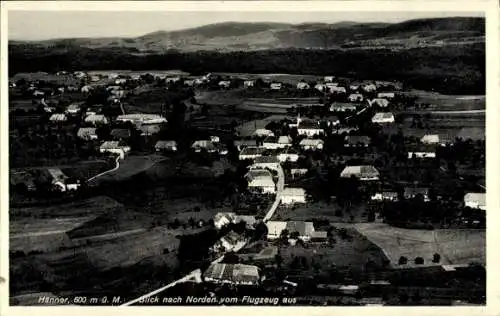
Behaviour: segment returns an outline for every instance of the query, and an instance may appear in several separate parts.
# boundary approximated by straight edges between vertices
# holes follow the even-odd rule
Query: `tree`
[[[291,233],[289,237],[291,239],[295,239],[295,240],[299,238],[300,234],[298,231],[295,231]]]
[[[441,256],[437,253],[436,252],[433,256],[433,258],[432,262],[435,263],[439,263],[441,258]]]
[[[224,262],[230,264],[235,264],[239,263],[239,258],[237,254],[233,252],[230,252],[224,255]]]
[[[275,255],[275,261],[277,265],[278,269],[280,269],[283,262],[283,258],[282,257],[279,253]]]
[[[403,256],[402,255],[399,259],[398,263],[400,264],[398,265],[403,265],[407,264],[408,260],[407,257]]]
[[[421,257],[416,257],[415,260],[415,264],[420,264],[418,265],[423,264],[424,264],[424,259]]]

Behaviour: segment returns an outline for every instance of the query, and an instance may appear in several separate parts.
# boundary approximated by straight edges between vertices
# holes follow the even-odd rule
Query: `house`
[[[270,84],[270,89],[273,90],[281,90],[282,86],[282,84],[281,83],[277,83],[275,82]]]
[[[93,87],[89,85],[86,85],[82,87],[80,91],[84,94],[89,93],[93,90]]]
[[[362,94],[357,93],[353,93],[348,96],[348,100],[351,102],[362,102],[363,100],[364,99]]]
[[[370,137],[368,136],[351,135],[347,135],[345,138],[345,142],[344,147],[367,147],[370,145],[371,141]]]
[[[106,153],[117,154],[122,159],[124,158],[126,153],[128,153],[131,149],[129,146],[121,144],[119,141],[105,141],[100,147],[100,152],[102,153]]]
[[[332,81],[336,78],[333,76],[325,76],[323,80],[324,80],[325,84],[327,82],[331,82],[329,83],[334,82]]]
[[[291,205],[297,203],[306,203],[306,194],[304,189],[302,188],[284,188],[281,194],[281,203],[287,205]]]
[[[155,150],[159,152],[160,151],[169,152],[173,152],[177,151],[177,142],[174,140],[159,140],[155,145]]]
[[[254,87],[255,85],[255,81],[253,80],[245,80],[244,83],[243,82],[245,88],[247,88]]]
[[[464,203],[465,207],[468,207],[476,209],[480,209],[486,211],[486,193],[466,193],[464,197]]]
[[[340,125],[340,121],[338,117],[336,116],[325,116],[320,120],[319,124],[324,123],[325,123],[327,127],[334,127]]]
[[[377,94],[377,98],[388,99],[394,99],[395,97],[395,93],[393,92],[381,92]]]
[[[435,146],[431,145],[419,144],[421,145],[415,145],[410,147],[408,151],[408,159],[417,158],[436,158],[436,150]]]
[[[366,92],[372,92],[376,91],[377,88],[375,84],[366,84],[362,86],[362,89]]]
[[[73,115],[78,114],[81,110],[80,104],[75,103],[71,103],[73,104],[68,105],[65,112],[68,114]]]
[[[328,238],[328,233],[325,231],[313,231],[310,236],[310,242],[319,243],[323,243],[327,242]]]
[[[426,145],[435,145],[446,146],[452,144],[453,144],[453,137],[450,135],[429,134],[428,134],[425,134],[420,140],[420,142]]]
[[[371,200],[374,201],[393,201],[393,202],[398,200],[398,193],[396,192],[388,191],[384,191],[382,192],[378,192],[371,196]]]
[[[107,118],[104,115],[100,114],[90,114],[92,115],[88,115],[84,120],[85,123],[87,123],[91,124],[95,126],[100,125],[105,125],[109,123]]]
[[[33,93],[33,96],[37,97],[38,96],[44,96],[45,94],[45,92],[39,90],[35,90]]]
[[[267,221],[266,225],[268,229],[268,233],[267,238],[270,240],[281,238],[280,237],[285,228],[288,232],[288,236],[293,233],[298,232],[299,236],[298,238],[303,241],[306,242],[310,240],[311,236],[314,231],[314,226],[312,222],[296,221],[290,221],[286,222],[280,221]]]
[[[300,141],[299,146],[304,150],[322,150],[324,145],[324,143],[322,140],[318,139],[304,139]]]
[[[166,83],[176,83],[180,81],[182,79],[179,77],[167,77],[165,80]]]
[[[239,160],[255,159],[256,158],[262,156],[266,149],[262,147],[251,147],[249,146],[242,149],[239,155]]]
[[[260,281],[260,271],[258,267],[252,265],[238,264],[232,264],[216,263],[210,265],[207,270],[203,274],[203,280],[208,283],[223,284],[244,285],[251,286],[258,285]]]
[[[85,112],[85,116],[100,114],[101,114],[104,107],[104,105],[100,104],[95,104],[97,105],[92,105],[87,108]]]
[[[139,135],[144,136],[149,136],[157,134],[161,131],[161,125],[157,124],[141,124],[138,128],[138,130],[142,133]]]
[[[67,116],[65,114],[59,113],[55,113],[57,114],[52,114],[49,119],[49,121],[58,123],[65,122],[68,120]]]
[[[322,91],[326,90],[326,85],[324,84],[319,83],[315,85],[314,88],[315,89],[321,92],[324,92]]]
[[[123,122],[121,123],[129,122],[138,126],[138,125],[143,124],[158,124],[165,123],[167,122],[166,118],[162,117],[161,115],[155,114],[138,113],[136,114],[129,114],[119,115],[116,119],[117,122]]]
[[[204,150],[210,153],[212,153],[216,151],[217,150],[215,146],[212,141],[208,140],[198,140],[194,142],[191,147],[194,151],[198,153]]]
[[[252,191],[257,191],[258,193],[267,194],[272,194],[276,193],[276,186],[271,174],[263,174],[257,175],[254,173],[250,174],[252,175],[248,175],[247,179],[248,183],[248,188]]]
[[[355,83],[354,84],[350,84],[349,87],[350,90],[353,91],[357,91],[360,87],[360,85]]]
[[[234,223],[236,217],[235,213],[222,212],[218,212],[214,217],[214,227],[219,230],[223,227],[224,227],[232,223]]]
[[[381,108],[386,108],[388,107],[390,102],[386,99],[382,98],[375,98],[373,99],[368,101],[369,106],[377,106]]]
[[[57,190],[62,192],[66,191],[66,186],[65,182],[68,177],[67,175],[63,173],[61,169],[57,168],[48,168],[46,170],[49,175],[50,180],[53,187]]]
[[[254,164],[249,168],[261,168],[265,169],[266,168],[275,169],[279,167],[280,162],[276,156],[259,156],[254,159]]]
[[[395,122],[395,118],[393,114],[389,112],[379,112],[375,114],[372,119],[372,123],[384,124],[387,123],[393,123]]]
[[[220,138],[217,136],[210,136],[210,141],[212,141],[214,143],[218,143],[220,142]]]
[[[115,84],[118,85],[124,84],[127,83],[127,79],[125,78],[117,78],[119,79],[115,79]]]
[[[332,103],[329,109],[330,112],[338,112],[355,111],[357,110],[357,106],[355,104],[349,103],[345,103],[335,102],[333,103]]]
[[[426,203],[427,202],[430,201],[429,194],[429,188],[407,187],[404,190],[404,198],[407,199],[412,199],[418,196],[422,196],[422,197]]]
[[[347,93],[347,91],[345,87],[335,86],[331,86],[333,87],[329,87],[330,93],[340,94],[341,93]]]
[[[259,137],[263,137],[274,136],[274,133],[271,131],[266,129],[262,129],[262,128],[260,129],[256,129],[253,134],[254,136]]]
[[[292,168],[290,169],[290,173],[292,177],[292,179],[296,177],[297,176],[299,176],[307,174],[308,170],[307,168],[300,168],[296,167],[298,168]]]
[[[234,145],[240,152],[243,148],[248,147],[257,147],[257,141],[255,140],[236,140],[234,141]]]
[[[94,140],[98,139],[98,135],[96,133],[96,128],[88,127],[83,127],[78,129],[77,134],[78,137],[84,140]]]
[[[378,180],[380,175],[377,169],[374,167],[370,165],[360,165],[356,166],[346,166],[342,172],[341,171],[340,177],[345,178],[350,178],[354,176],[355,177],[362,181],[369,181]]]
[[[291,148],[286,148],[288,149],[285,149],[277,155],[279,161],[282,162],[295,162],[298,160],[299,156],[299,155],[295,149]]]
[[[231,82],[228,80],[223,80],[219,82],[218,85],[220,88],[229,89],[231,85]]]
[[[117,128],[112,130],[111,130],[110,134],[113,139],[116,140],[125,140],[129,139],[132,135],[132,133],[130,129],[122,128]]]
[[[254,147],[248,146],[244,148],[243,148],[240,153],[239,156],[239,160],[255,159],[256,158],[262,156],[262,155],[266,150],[265,148],[261,147]]]
[[[298,82],[296,88],[299,90],[305,90],[310,89],[310,87],[308,83],[304,82]]]
[[[279,138],[275,136],[268,136],[263,142],[263,147],[267,149],[273,149],[284,148],[290,146],[291,146],[291,138],[288,136],[280,136]]]
[[[212,251],[216,253],[222,253],[226,252],[237,251],[241,249],[246,243],[245,237],[231,230],[228,234],[220,238],[211,248]]]
[[[339,128],[336,128],[331,131],[333,132],[331,133],[340,135],[345,134],[349,134],[349,133],[358,131],[358,128],[354,127],[343,127]]]
[[[301,135],[309,137],[314,137],[312,136],[324,134],[324,129],[320,128],[318,123],[313,121],[301,121],[297,129],[298,134]]]
[[[254,229],[257,222],[257,220],[255,216],[251,215],[236,215],[234,219],[234,223],[239,224],[237,223],[245,222],[246,226],[246,229]]]

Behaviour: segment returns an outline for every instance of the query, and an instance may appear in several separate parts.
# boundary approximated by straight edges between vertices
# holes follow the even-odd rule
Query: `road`
[[[131,301],[121,305],[126,306],[132,305],[141,301],[142,300],[155,295],[169,288],[181,283],[189,281],[193,279],[198,283],[202,283],[201,272],[198,268],[182,278],[171,283],[165,286]],[[280,164],[276,169],[274,170],[278,172],[277,190],[274,203],[272,205],[263,220],[266,223],[274,214],[281,201],[281,195],[285,185],[285,177],[284,172]],[[212,264],[219,263],[225,256],[221,256],[215,260],[210,263]],[[233,252],[239,251],[244,246],[239,249],[237,249]]]
[[[96,179],[97,178],[102,176],[110,172],[116,171],[119,167],[120,165],[119,163],[120,157],[119,155],[116,159],[116,163],[115,167],[109,170],[103,172],[99,174],[88,179],[87,182],[91,182],[91,181]]]

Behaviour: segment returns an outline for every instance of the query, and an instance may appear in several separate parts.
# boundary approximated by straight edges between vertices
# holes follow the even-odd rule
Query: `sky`
[[[291,23],[295,24],[311,22],[333,23],[343,21],[366,22],[399,22],[419,18],[461,16],[483,16],[482,12],[418,12],[414,11],[400,12],[273,12],[266,11],[258,12],[241,11],[237,12],[188,12],[126,11],[119,12],[115,11],[8,11],[9,40],[40,40],[58,38],[96,37],[134,37],[161,30],[169,31],[190,28],[215,23],[232,21],[243,22],[268,22]]]

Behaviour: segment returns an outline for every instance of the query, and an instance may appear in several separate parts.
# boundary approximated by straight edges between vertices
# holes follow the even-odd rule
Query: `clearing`
[[[395,268],[420,267],[447,264],[467,264],[474,262],[485,263],[485,230],[479,230],[458,229],[436,230],[428,230],[406,229],[393,227],[386,224],[378,223],[363,223],[361,224],[354,224],[355,228],[382,249]],[[405,265],[398,265],[398,261],[401,256],[407,257],[409,262]],[[441,261],[438,263],[432,263],[434,253],[441,254]],[[424,260],[424,264],[416,265],[413,260],[417,257],[422,257]]]

